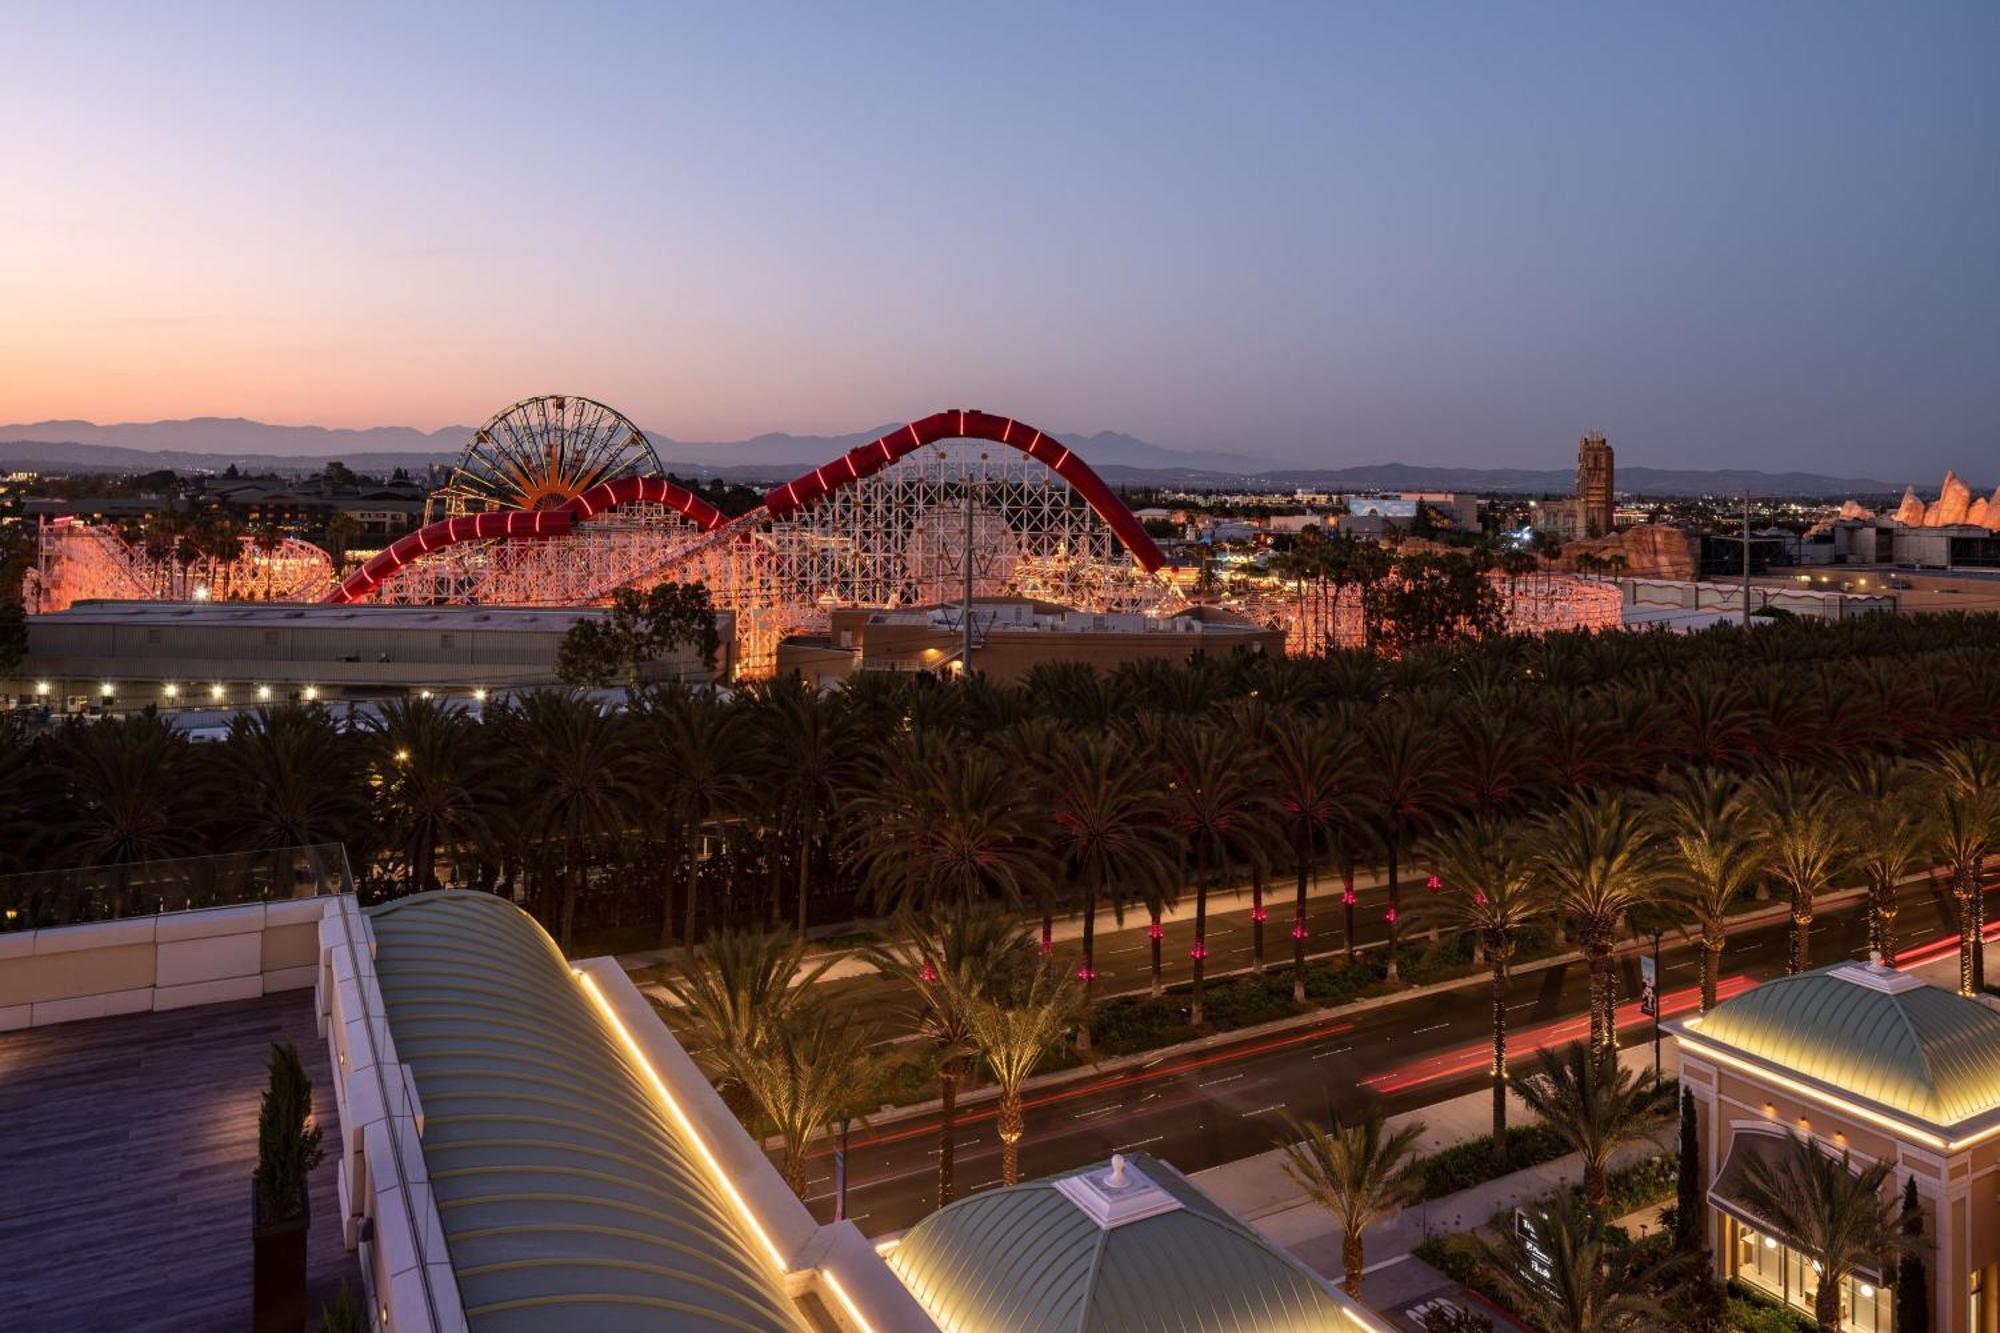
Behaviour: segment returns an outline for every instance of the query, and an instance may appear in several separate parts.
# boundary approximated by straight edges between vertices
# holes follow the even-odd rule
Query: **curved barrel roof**
[[[1102,1169],[1097,1167],[961,1198],[920,1222],[888,1255],[891,1267],[943,1328],[1038,1333],[1307,1333],[1375,1328],[1340,1296],[1223,1209],[1167,1164],[1140,1153],[1127,1158],[1143,1187],[1171,1197],[1107,1226],[1076,1202],[1066,1183]]]
[[[1936,1126],[1949,1127],[2000,1108],[2000,1014],[1978,1002],[1886,969],[1850,963],[1765,982],[1685,1026],[1698,1041],[1714,1042]]]
[[[476,1333],[512,1333],[559,1328],[565,1333],[622,1333],[665,1328],[799,1331],[801,1316],[690,1145],[681,1136],[549,937],[519,908],[487,893],[457,891],[419,894],[371,910],[377,974],[398,1056],[412,1067],[425,1119],[423,1150],[468,1321]]]

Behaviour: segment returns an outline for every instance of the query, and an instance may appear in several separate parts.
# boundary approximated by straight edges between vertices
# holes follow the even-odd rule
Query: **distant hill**
[[[456,460],[473,428],[458,425],[428,432],[398,426],[360,430],[274,425],[238,418],[198,418],[189,420],[102,425],[81,421],[51,421],[0,427],[0,465],[35,470],[130,472],[166,468],[187,471],[220,471],[232,464],[247,472],[309,472],[335,457],[361,472],[384,473],[401,466],[414,472]],[[1461,468],[1392,463],[1321,470],[1221,452],[1171,450],[1117,432],[1057,436],[1115,485],[1303,487],[1318,490],[1444,490],[1528,494],[1568,494],[1575,478],[1569,469]],[[735,442],[684,442],[653,432],[649,434],[668,468],[744,482],[781,481],[895,428],[887,424],[869,431],[829,436],[770,433]],[[1735,493],[1839,497],[1896,494],[1911,480],[1923,491],[1937,480],[1918,477],[1896,482],[1798,472],[1769,473],[1744,469],[1706,471],[1620,466],[1616,477],[1621,492],[1641,496]]]

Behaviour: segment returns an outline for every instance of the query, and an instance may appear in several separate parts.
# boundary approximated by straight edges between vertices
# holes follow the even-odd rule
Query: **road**
[[[1482,987],[1434,994],[1305,1027],[1059,1086],[1029,1099],[1021,1160],[1024,1179],[1102,1159],[1115,1151],[1145,1149],[1189,1173],[1266,1150],[1278,1139],[1285,1114],[1318,1119],[1350,1115],[1375,1095],[1394,1113],[1485,1087],[1490,1037],[1488,991]],[[919,1117],[852,1134],[847,1214],[872,1236],[907,1227],[931,1210],[934,1202],[938,1128],[935,1117]],[[1517,976],[1510,986],[1510,1051],[1515,1059],[1580,1038],[1587,1027],[1586,970],[1579,962]],[[1789,924],[1781,920],[1731,935],[1723,960],[1725,998],[1785,972]],[[998,1184],[1000,1156],[990,1096],[973,1102],[960,1117],[956,1158],[959,1195]],[[1662,951],[1662,1008],[1667,1018],[1693,1012],[1698,1004],[1696,951],[1687,943],[1668,941]],[[1814,924],[1813,956],[1821,965],[1864,953],[1866,914],[1849,909],[1821,915]],[[1926,885],[1904,889],[1899,929],[1905,941],[1937,941],[1948,951],[1951,924]],[[814,1159],[806,1202],[823,1221],[831,1217],[833,1181],[830,1149]],[[1619,1010],[1620,1044],[1651,1041],[1652,1026],[1630,1001]],[[1638,995],[1638,958],[1622,958],[1622,995]]]

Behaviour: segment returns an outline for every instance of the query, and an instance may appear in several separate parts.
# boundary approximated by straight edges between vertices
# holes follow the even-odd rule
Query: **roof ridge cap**
[[[1880,992],[1889,998],[1897,1015],[1917,1053],[1929,1099],[1926,1115],[1933,1123],[1944,1124],[1947,1120],[1939,1089],[1937,1070],[1933,1063],[1928,1043],[1918,1029],[1908,1007],[1903,1000],[1904,995],[1917,993],[1925,987],[1903,992]]]
[[[1085,1281],[1083,1297],[1079,1304],[1078,1317],[1075,1333],[1087,1333],[1091,1326],[1091,1316],[1098,1288],[1098,1281],[1112,1229],[1101,1227],[1095,1227],[1095,1246]]]

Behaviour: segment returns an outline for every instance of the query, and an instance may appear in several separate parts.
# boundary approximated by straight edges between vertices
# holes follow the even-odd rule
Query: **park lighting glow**
[[[100,692],[103,697],[108,698],[112,697],[115,693],[113,685],[109,682],[103,682],[100,686]]]
[[[224,687],[220,684],[213,684],[210,689],[210,698],[214,700],[221,700],[224,696]]]
[[[1292,938],[1296,940],[1303,940],[1309,937],[1309,932],[1303,920],[1299,920],[1293,925],[1290,933]]]
[[[36,695],[46,697],[51,691],[51,686],[49,682],[44,680],[36,682],[34,691]]]
[[[473,695],[475,700],[482,703],[486,701],[488,697],[488,690],[483,687],[474,688]]]
[[[303,697],[309,701],[316,700],[319,696],[319,689],[315,686],[309,685],[304,688]]]
[[[257,697],[261,700],[267,700],[271,698],[272,691],[268,685],[258,685],[256,692]]]
[[[206,585],[197,585],[192,592],[192,599],[199,602],[204,602],[210,600],[211,595],[210,590]]]
[[[1197,961],[1201,961],[1208,957],[1208,951],[1203,940],[1196,938],[1188,956]]]
[[[433,692],[428,689],[424,689],[419,692],[419,697],[424,700],[429,700],[433,698]]]
[[[405,763],[409,760],[410,754],[407,749],[398,749],[394,755],[395,761],[399,763]]]
[[[167,683],[163,688],[164,696],[170,699],[177,698],[179,694],[179,688],[177,684],[171,683]]]

